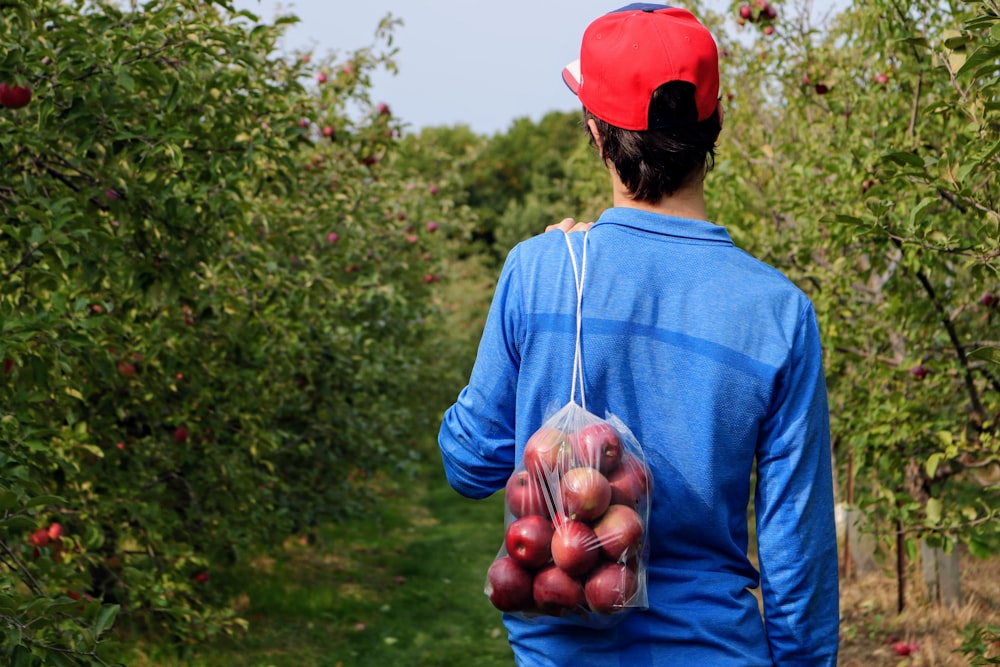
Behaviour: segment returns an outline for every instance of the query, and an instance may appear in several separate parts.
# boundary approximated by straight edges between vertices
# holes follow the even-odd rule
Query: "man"
[[[630,427],[640,441],[655,482],[649,524],[648,609],[628,613],[611,629],[596,629],[562,618],[503,616],[518,666],[539,666],[836,665],[839,607],[828,415],[819,333],[811,301],[783,275],[735,247],[726,229],[707,221],[703,184],[722,124],[717,49],[710,32],[687,10],[635,3],[596,19],[584,33],[579,60],[566,68],[563,78],[581,101],[588,130],[610,173],[612,206],[585,233],[569,235],[578,255],[587,243],[582,309],[582,349],[588,410],[600,416],[610,411]],[[573,272],[563,233],[546,233],[512,249],[500,277],[470,381],[444,419],[438,441],[450,484],[464,496],[481,499],[501,488],[521,460],[525,442],[551,411],[569,401],[573,371],[576,306]],[[748,507],[753,469],[757,469],[754,502],[759,569],[748,559]],[[763,601],[762,614],[753,590],[758,588]],[[574,225],[569,218],[559,226],[564,232]]]

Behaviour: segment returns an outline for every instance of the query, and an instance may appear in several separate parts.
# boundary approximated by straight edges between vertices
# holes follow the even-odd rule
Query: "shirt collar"
[[[631,228],[648,233],[691,240],[723,243],[734,245],[732,240],[725,228],[707,221],[664,215],[643,210],[625,207],[614,207],[605,210],[594,224],[599,225],[612,224]]]

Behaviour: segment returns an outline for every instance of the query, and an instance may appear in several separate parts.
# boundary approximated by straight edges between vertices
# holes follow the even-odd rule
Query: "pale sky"
[[[427,126],[466,124],[478,133],[489,135],[507,130],[514,119],[525,117],[538,121],[548,110],[579,110],[579,104],[560,79],[563,66],[577,57],[583,31],[594,18],[627,4],[631,0],[503,0],[499,2],[452,0],[232,0],[237,9],[249,9],[269,22],[279,14],[294,13],[302,22],[286,28],[283,50],[310,49],[319,56],[335,51],[340,58],[361,47],[374,45],[377,25],[389,12],[404,22],[394,33],[399,73],[394,75],[379,71],[373,78],[373,101],[388,103],[396,116],[413,132]],[[795,4],[830,8],[848,5],[852,0],[795,0]],[[706,6],[725,12],[730,0],[702,0]],[[667,3],[686,7],[682,0]]]
[[[382,73],[374,78],[373,101],[388,103],[396,116],[416,131],[425,126],[466,124],[481,135],[505,131],[513,120],[524,116],[537,120],[549,110],[577,110],[579,105],[560,79],[563,66],[577,57],[580,39],[587,24],[600,15],[629,2],[610,0],[504,0],[500,2],[470,2],[466,0],[280,0],[233,0],[237,9],[248,9],[270,22],[279,7],[298,16],[303,21],[287,29],[284,47],[290,50],[312,47],[317,55],[335,51],[340,55],[374,43],[374,34],[379,21],[390,12],[404,22],[394,33],[399,73],[394,76]]]

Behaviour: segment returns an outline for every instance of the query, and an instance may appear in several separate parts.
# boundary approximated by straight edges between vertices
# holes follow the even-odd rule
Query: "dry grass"
[[[985,561],[964,555],[961,559],[962,577],[961,581],[963,602],[959,607],[947,608],[931,603],[917,576],[912,572],[907,572],[906,606],[901,614],[897,614],[897,588],[894,573],[872,573],[841,583],[842,638],[839,664],[843,667],[877,667],[890,666],[937,667],[968,666],[970,657],[960,651],[967,626],[972,623],[1000,626],[1000,556]],[[899,656],[893,648],[897,640],[917,644],[917,651],[910,656]],[[1000,656],[1000,646],[994,644],[988,656]]]

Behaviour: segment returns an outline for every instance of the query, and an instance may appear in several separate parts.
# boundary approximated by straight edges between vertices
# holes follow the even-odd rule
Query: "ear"
[[[596,122],[592,117],[587,120],[587,125],[599,153],[603,157],[604,155],[603,144],[603,140],[598,130]]]

